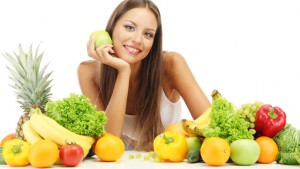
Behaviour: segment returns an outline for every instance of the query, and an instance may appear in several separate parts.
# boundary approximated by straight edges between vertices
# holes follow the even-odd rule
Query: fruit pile
[[[9,54],[5,52],[3,55],[11,65],[7,66],[10,73],[10,78],[14,84],[12,86],[17,96],[17,100],[24,112],[20,117],[17,126],[16,133],[10,134],[2,140],[1,147],[1,164],[5,163],[11,166],[25,166],[30,164],[36,167],[49,167],[56,163],[61,163],[66,166],[75,166],[79,164],[83,158],[87,156],[95,143],[96,155],[98,149],[103,149],[96,147],[101,147],[109,141],[101,141],[103,137],[109,140],[118,140],[119,147],[117,155],[118,159],[125,150],[123,143],[120,139],[114,136],[103,136],[104,133],[104,126],[107,120],[104,112],[98,112],[85,96],[81,95],[71,94],[70,97],[55,101],[50,100],[51,94],[51,86],[52,79],[50,79],[52,72],[46,74],[46,69],[48,65],[42,67],[41,62],[44,53],[39,53],[39,46],[34,52],[31,45],[28,52],[24,51],[20,44],[18,53]],[[108,160],[115,159],[108,154]],[[110,145],[105,148],[110,149],[114,146]],[[94,139],[101,137],[96,143]],[[102,160],[107,160],[105,156]]]
[[[188,149],[187,154],[187,160],[190,162],[203,162],[209,165],[215,166],[219,166],[231,161],[238,165],[252,165],[256,163],[261,163],[266,164],[276,162],[282,164],[287,164],[300,165],[300,146],[299,148],[300,131],[286,123],[286,114],[281,108],[265,104],[259,101],[252,103],[243,104],[241,108],[237,108],[234,104],[230,102],[225,98],[215,89],[212,93],[213,102],[211,107],[206,110],[201,116],[194,120],[183,119],[181,123],[181,127],[187,134],[187,143],[191,148],[192,145],[197,143],[196,149],[197,151],[197,161],[193,158],[195,150]],[[191,138],[194,138],[193,143],[190,143]],[[199,149],[198,142],[202,142]],[[285,142],[280,140],[286,140]]]
[[[0,165],[6,164],[12,167],[24,167],[30,165],[37,168],[45,168],[52,167],[53,165],[70,167],[74,167],[80,164],[83,160],[85,156],[85,152],[81,145],[74,142],[71,142],[63,145],[59,145],[55,142],[50,140],[44,139],[39,139],[32,143],[13,137],[11,137],[15,134],[9,134],[3,138],[0,146],[1,150],[0,157]],[[121,157],[125,151],[125,146],[123,142],[120,138],[108,133],[106,133],[95,141],[90,150],[94,152],[99,159],[99,161],[107,162],[118,161]]]
[[[162,162],[166,161],[179,162],[187,161],[189,163],[204,163],[211,166],[221,166],[227,163],[232,162],[237,165],[245,166],[249,166],[255,164],[255,163],[268,164],[275,162],[277,156],[279,151],[278,147],[276,143],[272,138],[265,136],[260,136],[255,139],[239,139],[234,141],[230,144],[226,139],[219,137],[211,137],[207,138],[189,135],[185,136],[185,142],[181,140],[181,144],[179,144],[178,135],[181,135],[182,137],[186,134],[180,124],[172,124],[171,128],[164,132],[164,134],[169,136],[170,141],[170,133],[168,132],[173,132],[173,136],[174,141],[170,143],[164,142],[154,142],[154,154],[153,158],[155,162]],[[167,150],[156,145],[165,146],[169,149]],[[163,138],[160,134],[157,138],[161,139]],[[174,156],[178,157],[176,160]],[[172,148],[176,146],[176,149]]]
[[[36,108],[31,110],[31,117],[23,126],[23,130],[24,136],[26,141],[33,145],[36,142],[40,140],[49,140],[55,143],[59,146],[65,145],[71,143],[75,143],[81,146],[84,152],[84,156],[86,156],[95,140],[93,137],[85,136],[74,133],[67,129],[62,126],[54,120],[51,118],[42,113],[39,108]]]

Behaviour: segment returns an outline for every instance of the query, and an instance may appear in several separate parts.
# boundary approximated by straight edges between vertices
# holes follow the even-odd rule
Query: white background
[[[299,128],[300,66],[299,56],[300,52],[300,1],[284,0],[230,0],[226,1],[220,0],[154,0],[160,9],[162,15],[164,39],[164,50],[179,52],[185,57],[197,81],[209,98],[212,89],[218,89],[224,97],[236,104],[238,108],[242,104],[250,102],[259,101],[280,107],[286,112],[288,122]],[[66,97],[71,93],[81,93],[77,80],[77,66],[81,61],[89,59],[86,52],[86,45],[89,36],[92,31],[105,28],[108,19],[113,10],[121,0],[11,0],[0,0],[0,53],[17,51],[19,43],[27,50],[32,43],[34,48],[41,43],[40,49],[45,52],[42,64],[50,63],[48,71],[53,71],[52,91],[54,100]],[[0,107],[0,139],[8,133],[14,132],[19,117],[22,113],[13,90],[10,86],[11,82],[6,67],[8,63],[1,54],[0,61]],[[191,118],[184,104],[184,113],[183,118]]]

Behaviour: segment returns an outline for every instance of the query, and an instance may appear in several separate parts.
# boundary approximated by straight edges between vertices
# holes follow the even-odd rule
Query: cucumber
[[[0,165],[6,165],[6,163],[4,159],[3,160],[2,152],[3,146],[0,146]]]
[[[194,163],[202,161],[201,160],[200,151],[201,150],[196,148],[192,148],[188,151],[187,158],[188,162],[190,163]]]

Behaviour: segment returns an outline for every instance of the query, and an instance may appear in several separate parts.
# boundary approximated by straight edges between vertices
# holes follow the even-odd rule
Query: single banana
[[[84,152],[84,156],[86,156],[95,140],[91,137],[78,135],[65,128],[58,123],[54,120],[50,118],[45,118],[49,116],[47,116],[42,113],[41,113],[40,109],[36,108],[31,110],[31,117],[30,119],[32,128],[40,135],[45,139],[48,140],[52,141],[60,145],[64,145],[68,143],[75,143],[79,145],[83,148]]]
[[[194,121],[195,123],[202,124],[206,124],[210,119],[209,115],[210,115],[212,107],[208,107],[210,108],[207,108],[205,112],[196,119]]]
[[[183,128],[190,136],[194,136],[201,137],[203,136],[203,129],[209,126],[210,122],[210,119],[206,124],[202,124],[196,123],[196,122],[192,120],[182,119],[182,122],[181,123]]]
[[[31,125],[31,121],[29,120],[25,122],[22,127],[24,135],[26,141],[30,143],[32,146],[36,141],[43,140],[43,138],[33,129]]]

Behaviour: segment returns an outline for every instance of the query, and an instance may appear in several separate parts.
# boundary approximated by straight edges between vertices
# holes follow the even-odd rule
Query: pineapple
[[[39,107],[45,113],[45,105],[50,99],[52,95],[50,92],[52,86],[50,86],[52,79],[49,79],[52,73],[52,72],[46,74],[45,71],[48,66],[48,64],[41,68],[41,61],[44,53],[38,53],[39,45],[34,53],[32,53],[32,44],[28,52],[24,52],[21,45],[19,45],[19,54],[14,53],[14,57],[8,53],[4,53],[3,56],[7,59],[11,66],[6,66],[10,73],[10,78],[14,85],[10,85],[14,90],[17,97],[17,101],[20,105],[21,109],[23,110],[23,114],[21,115],[17,124],[16,134],[16,138],[25,140],[23,133],[22,127],[25,122],[30,119],[30,109]]]

